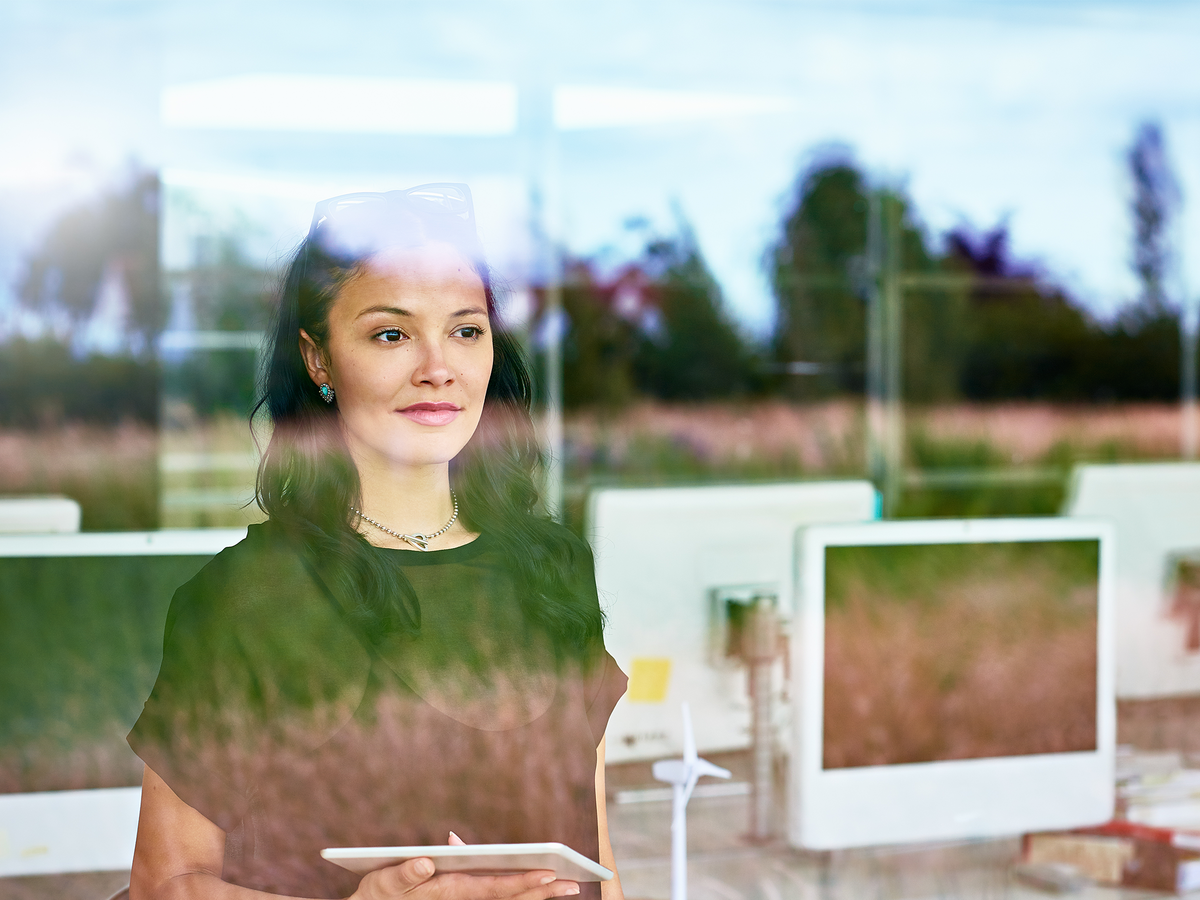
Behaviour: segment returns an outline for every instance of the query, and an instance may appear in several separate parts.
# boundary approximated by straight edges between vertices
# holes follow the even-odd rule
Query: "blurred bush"
[[[870,184],[846,148],[825,148],[798,177],[777,235],[763,256],[776,301],[775,326],[764,341],[749,337],[732,319],[695,238],[682,217],[674,235],[647,235],[641,255],[607,274],[599,257],[571,259],[567,264],[563,300],[567,323],[564,345],[564,395],[567,406],[611,408],[641,399],[694,402],[765,395],[807,401],[864,394],[869,280],[867,253]],[[1038,262],[1013,258],[1006,223],[980,231],[965,223],[934,239],[911,201],[898,190],[882,190],[881,196],[900,210],[899,267],[903,275],[942,277],[938,286],[907,286],[903,295],[904,400],[911,402],[1045,400],[1065,402],[1168,401],[1179,398],[1181,361],[1179,311],[1163,293],[1172,256],[1166,233],[1179,196],[1165,159],[1161,130],[1143,124],[1128,154],[1134,243],[1130,260],[1141,289],[1112,319],[1097,318]]]
[[[843,393],[862,394],[865,386],[867,266],[866,261],[869,206],[866,180],[841,147],[823,151],[818,162],[802,173],[794,188],[791,209],[781,224],[779,234],[764,260],[776,299],[776,319],[769,350],[778,371],[801,362],[811,368],[804,374],[783,375],[778,384],[785,394],[796,399],[815,399]],[[919,400],[952,399],[958,395],[956,370],[964,350],[960,323],[963,297],[954,293],[925,291],[906,294],[905,358],[922,360],[919,366],[907,366],[905,394]],[[927,246],[908,199],[893,192],[887,195],[900,208],[900,269],[908,274],[938,271],[940,262]]]
[[[153,425],[158,419],[160,370],[157,360],[149,355],[141,357],[93,354],[77,358],[66,345],[49,338],[36,340],[14,339],[0,346],[0,394],[5,400],[0,406],[0,427],[43,428],[69,422],[110,425],[130,420]]]
[[[648,234],[640,255],[606,277],[596,259],[577,258],[567,261],[562,306],[568,322],[563,345],[564,402],[568,408],[594,406],[611,409],[645,396],[670,401],[695,401],[763,394],[765,389],[760,353],[729,314],[719,285],[708,268],[689,226],[681,219],[676,233],[668,235]]]
[[[157,173],[135,169],[125,182],[97,200],[70,209],[53,224],[41,244],[28,258],[16,288],[19,303],[42,320],[43,327],[74,343],[86,334],[85,325],[96,315],[101,291],[108,281],[121,295],[118,313],[127,348],[136,355],[150,353],[166,318],[160,290],[159,243],[159,181]]]
[[[1165,236],[1176,195],[1163,158],[1161,132],[1143,125],[1130,152],[1130,173],[1135,195],[1131,208],[1135,237],[1132,258],[1142,292],[1109,321],[1098,319],[1036,262],[1012,258],[1005,223],[980,233],[966,224],[950,230],[936,248],[908,198],[884,191],[901,209],[901,272],[972,276],[960,289],[906,288],[904,295],[904,399],[920,403],[961,399],[991,401],[1016,399],[1065,401],[1172,400],[1179,398],[1181,361],[1179,311],[1162,293],[1169,259]],[[789,210],[765,259],[776,297],[776,323],[769,350],[778,370],[802,361],[812,374],[783,376],[783,393],[802,400],[863,391],[866,335],[868,185],[846,150],[827,151],[796,181]]]

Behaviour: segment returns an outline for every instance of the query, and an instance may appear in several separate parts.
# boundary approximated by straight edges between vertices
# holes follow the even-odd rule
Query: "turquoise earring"
[[[326,404],[331,404],[335,397],[335,392],[331,385],[327,384],[321,384],[319,387],[319,394]]]

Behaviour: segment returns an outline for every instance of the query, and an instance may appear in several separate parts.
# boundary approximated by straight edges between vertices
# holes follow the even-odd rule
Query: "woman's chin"
[[[473,429],[469,431],[456,422],[450,426],[439,428],[412,426],[398,430],[390,428],[387,434],[365,435],[345,434],[353,457],[360,466],[370,458],[390,468],[423,468],[446,465],[460,453],[470,439]]]
[[[447,465],[462,451],[465,442],[447,440],[423,442],[414,447],[414,442],[406,442],[401,446],[391,446],[384,454],[392,466],[399,468],[427,468]]]

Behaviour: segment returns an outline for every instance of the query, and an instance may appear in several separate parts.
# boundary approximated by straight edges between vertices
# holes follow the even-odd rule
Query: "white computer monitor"
[[[629,690],[609,719],[606,748],[608,762],[654,759],[682,752],[681,701],[689,702],[700,753],[749,747],[751,715],[744,668],[729,653],[728,613],[758,593],[774,595],[779,613],[787,620],[792,614],[793,562],[792,537],[797,526],[818,522],[867,521],[876,515],[877,495],[869,481],[757,484],[753,485],[597,490],[589,498],[588,525],[602,607],[607,611],[606,646],[630,678]],[[781,729],[786,724],[787,708],[778,702]],[[777,667],[777,685],[783,692],[783,663]]]
[[[1097,824],[1113,812],[1115,717],[1113,682],[1113,529],[1107,522],[1076,519],[980,519],[976,520],[897,521],[804,528],[797,534],[799,616],[793,639],[796,713],[789,782],[789,841],[797,847],[820,849],[985,837]]]
[[[1112,520],[1119,543],[1116,564],[1116,693],[1122,699],[1200,694],[1200,463],[1093,464],[1076,467],[1064,512],[1068,515]]]
[[[245,528],[126,533],[0,535],[0,741],[0,835],[4,835],[0,863],[0,877],[130,868],[139,809],[141,765],[124,740],[153,684],[160,664],[165,617],[173,591],[222,549],[244,538]]]

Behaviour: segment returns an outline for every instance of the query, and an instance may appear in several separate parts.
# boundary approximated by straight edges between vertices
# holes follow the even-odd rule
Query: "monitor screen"
[[[1097,646],[1100,543],[1096,538],[978,543],[930,543],[825,547],[825,600],[822,768],[832,769],[1085,751],[1097,749]]]
[[[130,786],[140,784],[142,767],[124,740],[155,680],[161,659],[163,630],[169,603],[176,588],[194,575],[214,553],[178,555],[44,556],[0,556],[0,793]]]

